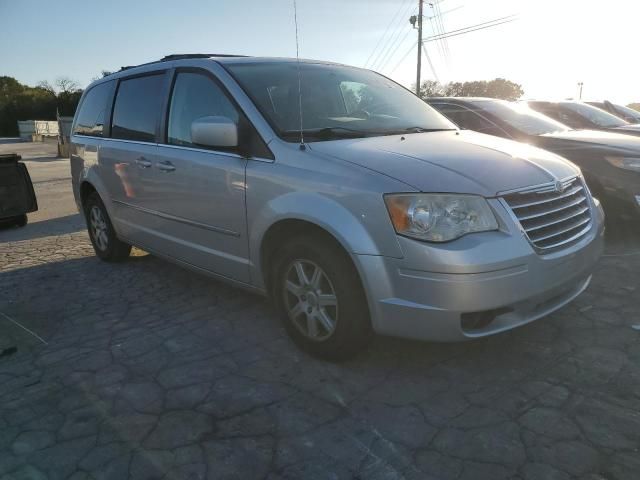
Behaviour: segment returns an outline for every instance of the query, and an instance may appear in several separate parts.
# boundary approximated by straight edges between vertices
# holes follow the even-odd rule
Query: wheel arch
[[[262,280],[267,291],[270,291],[273,271],[273,264],[274,256],[280,246],[289,239],[302,235],[308,235],[317,238],[322,238],[323,241],[331,244],[343,250],[357,271],[357,268],[352,259],[350,253],[340,241],[330,232],[316,223],[310,221],[297,218],[286,218],[278,221],[271,225],[265,233],[262,241],[260,247],[259,261],[262,274]]]
[[[291,236],[300,234],[319,235],[341,248],[351,260],[364,285],[367,284],[362,277],[362,271],[357,261],[358,255],[383,255],[402,256],[395,235],[390,239],[374,239],[374,235],[380,234],[379,230],[370,233],[363,223],[349,210],[333,199],[316,193],[305,193],[295,192],[275,199],[263,206],[250,221],[251,278],[256,287],[267,290],[272,256],[275,252],[278,245]]]
[[[97,190],[93,184],[89,181],[85,180],[80,184],[79,191],[80,201],[83,208],[89,195],[94,192],[97,192]]]

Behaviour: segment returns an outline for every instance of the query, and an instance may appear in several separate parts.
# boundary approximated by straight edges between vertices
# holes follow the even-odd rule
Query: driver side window
[[[191,142],[191,126],[194,121],[202,117],[211,116],[223,116],[229,118],[237,124],[239,120],[239,115],[237,110],[219,86],[210,78],[203,74],[191,72],[181,72],[177,74],[172,93],[168,125],[168,144],[204,148]]]

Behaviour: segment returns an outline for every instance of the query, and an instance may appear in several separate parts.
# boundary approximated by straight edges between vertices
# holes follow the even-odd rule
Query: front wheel
[[[103,202],[98,194],[95,192],[89,195],[85,203],[85,215],[89,236],[95,252],[100,259],[110,262],[122,261],[128,257],[131,250],[131,246],[119,240],[116,235],[114,229]]]
[[[353,357],[367,346],[372,333],[366,299],[359,276],[348,255],[338,246],[327,240],[323,241],[308,237],[301,237],[287,242],[276,254],[272,293],[288,334],[301,349],[315,356],[328,360],[339,361]]]

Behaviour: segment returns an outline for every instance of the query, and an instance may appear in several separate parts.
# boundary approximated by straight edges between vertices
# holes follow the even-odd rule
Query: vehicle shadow
[[[627,253],[640,252],[640,219],[622,219],[618,217],[609,216],[606,221],[606,253],[610,253],[614,252],[621,253]]]
[[[44,237],[68,234],[77,232],[86,229],[83,216],[78,213],[62,217],[27,224],[25,227],[5,226],[0,227],[0,244],[8,242],[31,240]]]

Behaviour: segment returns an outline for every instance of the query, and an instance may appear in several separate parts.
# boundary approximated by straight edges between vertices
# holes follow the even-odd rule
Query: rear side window
[[[122,80],[119,85],[115,102],[112,125],[112,137],[119,139],[156,142],[156,125],[159,118],[163,99],[164,73]]]
[[[79,109],[73,133],[79,135],[102,137],[104,133],[104,125],[107,109],[107,103],[111,96],[116,81],[109,81],[95,86],[88,91]]]
[[[191,140],[191,124],[197,119],[208,116],[223,116],[229,118],[238,124],[239,114],[235,107],[218,85],[208,77],[202,74],[189,72],[182,72],[177,75],[172,95],[168,125],[168,143],[176,145],[189,146],[195,146]]]

